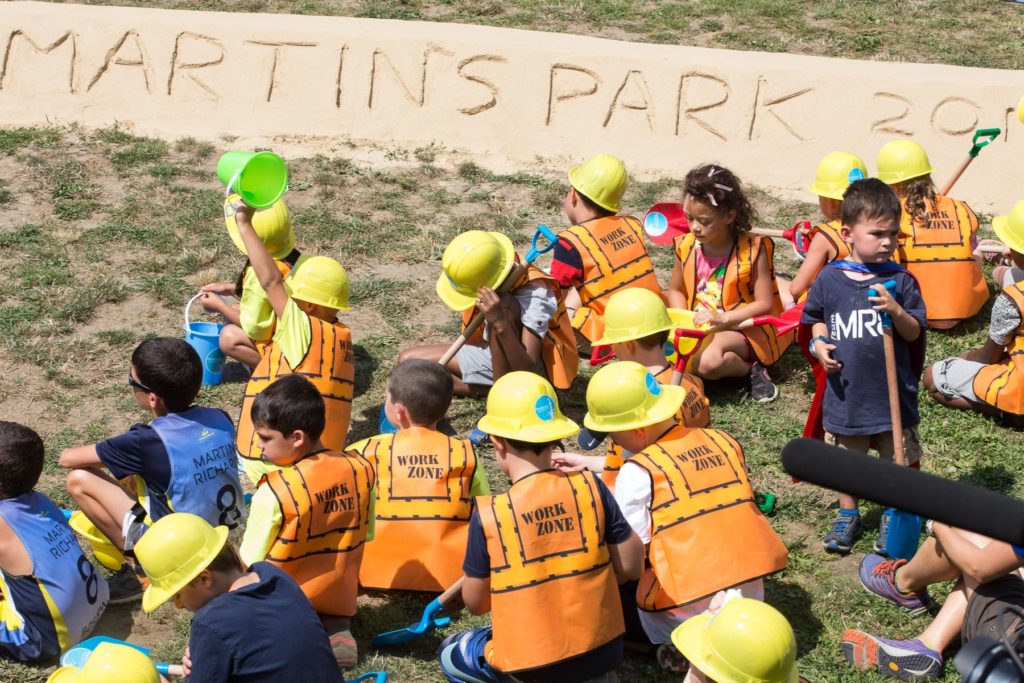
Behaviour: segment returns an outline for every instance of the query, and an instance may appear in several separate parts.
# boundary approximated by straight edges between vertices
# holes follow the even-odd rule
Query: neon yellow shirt
[[[243,277],[242,292],[240,300],[240,327],[249,338],[256,342],[265,342],[270,340],[274,332],[274,327],[277,320],[275,313],[265,293],[253,268],[246,267]],[[283,269],[287,266],[286,262],[279,260],[275,262],[282,274],[286,279],[292,275],[309,256],[303,254],[298,259],[285,277]]]

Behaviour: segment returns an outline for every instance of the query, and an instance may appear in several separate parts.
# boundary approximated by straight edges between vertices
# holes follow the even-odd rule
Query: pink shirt
[[[701,248],[695,250],[696,260],[697,291],[696,296],[697,306],[695,310],[705,309],[713,311],[721,311],[722,289],[726,264],[729,255],[714,257],[707,257]]]

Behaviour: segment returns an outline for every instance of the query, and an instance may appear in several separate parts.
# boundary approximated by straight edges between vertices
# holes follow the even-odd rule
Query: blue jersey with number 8
[[[5,572],[0,573],[0,586],[3,596],[0,606],[0,652],[21,661],[53,658],[82,640],[92,629],[108,602],[109,592],[107,582],[84,555],[79,543],[60,510],[43,494],[33,491],[14,498],[0,500],[0,515],[22,542],[32,562],[32,574],[16,577]]]

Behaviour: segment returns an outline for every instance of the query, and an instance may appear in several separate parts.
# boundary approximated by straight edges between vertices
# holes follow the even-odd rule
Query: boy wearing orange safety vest
[[[446,367],[455,376],[454,393],[460,396],[485,395],[496,379],[511,371],[530,371],[545,376],[556,387],[567,390],[578,373],[578,354],[561,287],[556,280],[531,264],[515,283],[505,283],[519,258],[510,239],[501,233],[470,230],[455,237],[445,250],[442,259],[442,272],[436,286],[436,293],[448,307],[462,314],[463,331],[479,311],[485,315],[485,323],[472,334]],[[438,362],[449,348],[449,344],[433,344],[406,349],[400,353],[399,362],[413,358],[421,358]]]
[[[963,320],[974,316],[987,301],[989,293],[985,279],[974,253],[977,244],[978,218],[966,203],[937,193],[931,178],[932,167],[924,149],[913,140],[895,140],[882,147],[877,157],[877,177],[891,187],[900,199],[902,210],[900,229],[899,260],[918,281],[927,309],[927,326],[938,329],[950,329]]]
[[[946,406],[963,409],[969,409],[1014,419],[1024,415],[1024,292],[1024,283],[1019,282],[1005,287],[993,302],[988,338],[982,347],[968,352],[958,357],[941,360],[925,371],[923,381],[932,398]],[[993,227],[1000,240],[1010,248],[1012,261],[1019,268],[1024,267],[1024,199],[1018,201],[1007,216],[999,216],[993,220]]]
[[[237,447],[243,468],[254,485],[274,467],[262,459],[250,413],[256,396],[279,377],[293,373],[302,375],[318,389],[326,405],[326,425],[321,438],[327,448],[341,451],[344,447],[349,426],[354,384],[354,358],[350,329],[336,319],[339,310],[348,310],[348,277],[340,263],[328,257],[316,256],[309,258],[285,282],[278,267],[252,226],[253,209],[238,201],[234,206],[237,227],[252,266],[278,320],[272,338],[261,350],[261,358],[246,387],[237,428]]]
[[[377,475],[374,540],[365,547],[360,572],[360,583],[364,588],[442,591],[462,576],[461,559],[465,549],[474,497],[491,493],[486,476],[469,441],[448,436],[438,431],[438,422],[445,416],[453,395],[453,377],[437,363],[421,359],[412,359],[400,363],[392,369],[387,383],[385,409],[388,420],[398,428],[397,433],[374,436],[348,448],[359,452],[371,462]]]
[[[251,417],[263,456],[278,467],[263,477],[254,495],[240,553],[246,565],[265,560],[284,570],[297,582],[325,624],[338,665],[345,667],[355,664],[357,652],[350,630],[350,618],[355,614],[359,572],[366,540],[373,537],[373,492],[375,477],[372,463],[354,451],[338,453],[324,447],[320,436],[325,426],[324,400],[314,385],[298,374],[283,376],[261,392],[252,405]]]
[[[637,586],[635,596],[643,628],[651,642],[658,647],[658,658],[663,667],[677,671],[682,665],[670,643],[672,631],[684,621],[704,611],[717,591],[737,587],[748,598],[763,599],[763,578],[787,567],[787,549],[756,506],[741,446],[725,432],[713,429],[692,429],[678,424],[675,417],[686,396],[682,387],[661,385],[646,367],[634,362],[615,362],[599,370],[592,379],[586,394],[588,411],[583,422],[587,428],[605,432],[625,450],[635,453],[624,462],[615,486],[615,498],[627,520],[648,547],[646,569]]]
[[[442,641],[439,654],[443,672],[450,681],[496,682],[500,680],[541,681],[584,681],[601,677],[615,669],[622,660],[624,627],[616,580],[636,579],[642,570],[642,548],[606,487],[591,472],[560,472],[551,468],[551,450],[562,440],[580,431],[577,425],[561,414],[553,387],[536,373],[512,372],[499,379],[488,397],[487,413],[478,426],[489,435],[498,465],[513,482],[505,494],[479,497],[471,521],[463,568],[466,576],[461,595],[472,614],[492,613],[492,625],[453,635]]]
[[[645,365],[660,384],[671,384],[675,369],[667,360],[665,352],[670,331],[676,327],[670,316],[672,312],[667,309],[659,296],[645,289],[627,289],[610,296],[605,313],[604,336],[596,343],[612,346],[616,358],[621,361],[632,361]],[[583,467],[601,473],[601,478],[609,488],[614,489],[616,478],[625,458],[631,455],[611,439],[607,454],[600,456],[588,456],[575,453],[560,453],[553,456],[556,465],[562,469]],[[705,395],[702,379],[684,372],[679,385],[685,390],[685,398],[675,417],[682,426],[699,428],[710,426],[709,401]],[[585,430],[580,439],[581,447],[595,447],[606,435]],[[585,444],[587,434],[592,438]]]
[[[662,296],[653,265],[648,253],[641,223],[634,217],[616,215],[621,209],[621,200],[628,183],[628,176],[622,161],[612,155],[600,154],[571,169],[568,174],[570,186],[564,201],[564,211],[573,226],[559,234],[552,259],[550,272],[567,294],[568,314],[583,346],[589,346],[603,334],[603,318],[609,297],[626,288],[643,288]]]

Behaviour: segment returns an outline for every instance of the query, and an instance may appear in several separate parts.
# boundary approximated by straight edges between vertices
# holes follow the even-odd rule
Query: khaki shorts
[[[881,459],[889,461],[894,461],[894,445],[891,432],[872,435],[840,435],[826,431],[824,440],[827,444],[866,454],[872,448],[877,451]],[[918,462],[921,456],[921,448],[917,427],[912,427],[903,430],[903,441],[906,464],[911,465]]]

